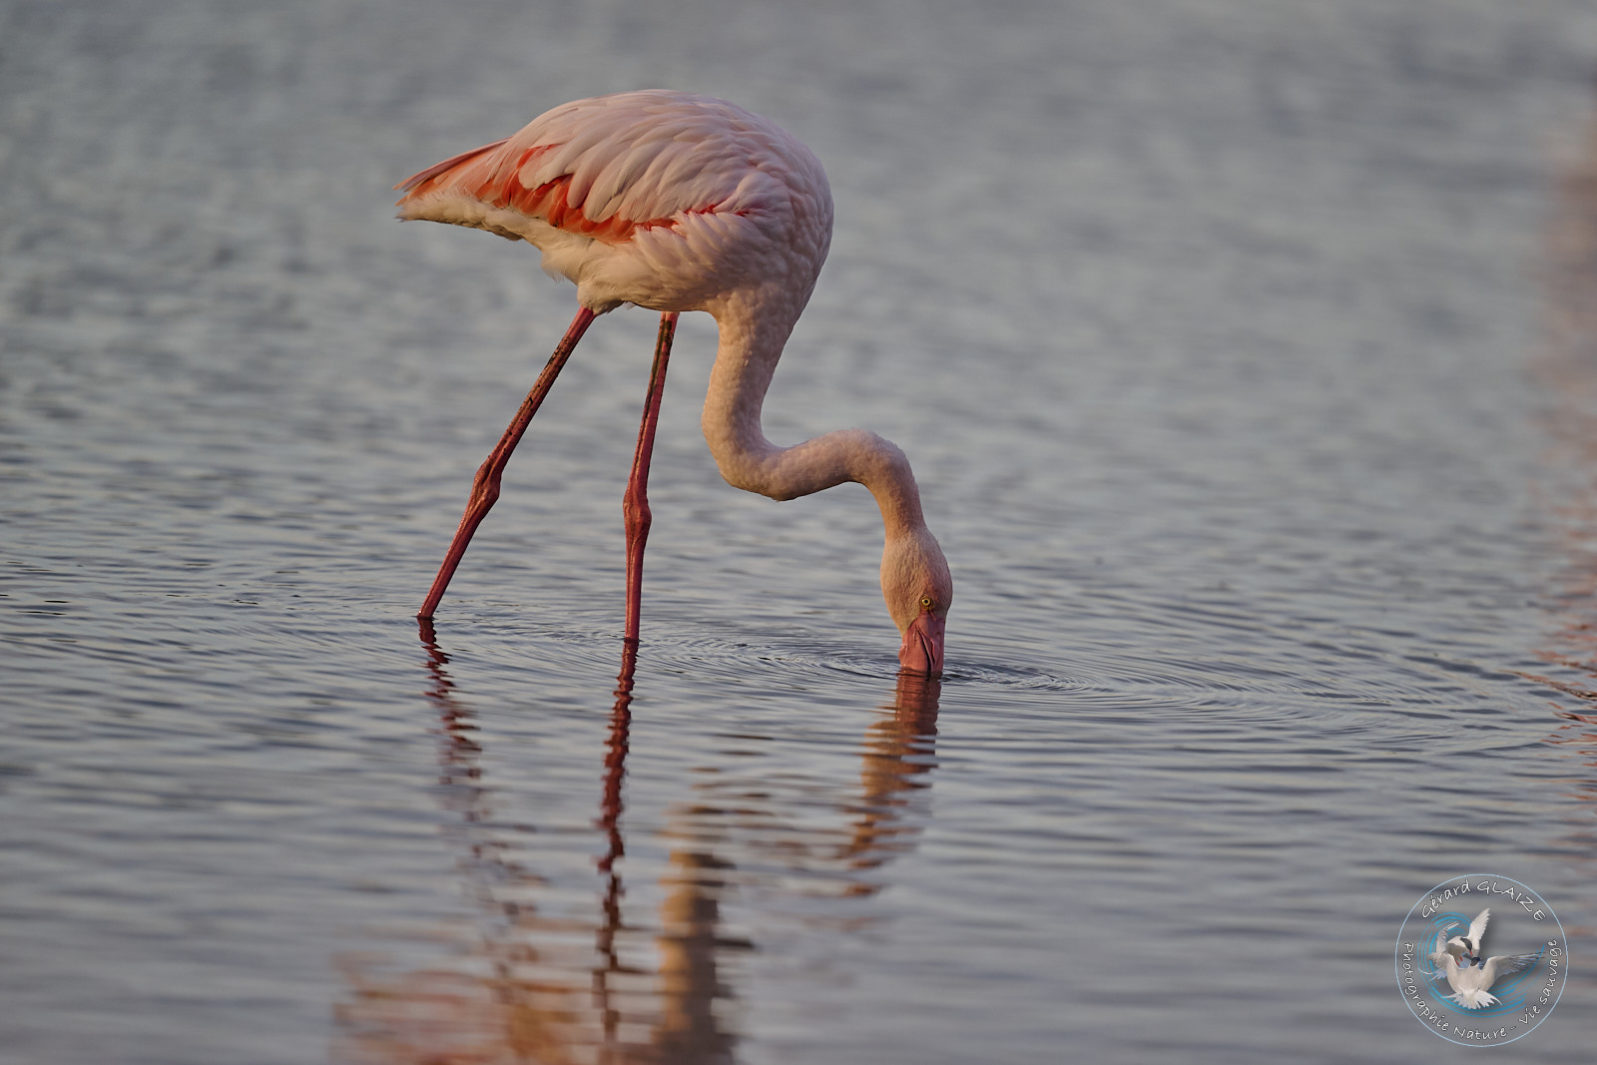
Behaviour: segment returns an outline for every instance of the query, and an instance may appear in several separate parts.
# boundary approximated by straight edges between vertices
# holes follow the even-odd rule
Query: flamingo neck
[[[925,530],[918,488],[906,456],[894,443],[863,429],[833,431],[787,448],[774,444],[763,435],[761,409],[778,361],[808,294],[806,290],[795,299],[785,294],[732,297],[711,309],[719,328],[719,343],[702,417],[703,432],[724,479],[737,488],[784,500],[818,492],[845,482],[859,482],[871,492],[881,511],[887,540]]]

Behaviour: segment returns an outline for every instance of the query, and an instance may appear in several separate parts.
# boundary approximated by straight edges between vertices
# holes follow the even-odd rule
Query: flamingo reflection
[[[393,1065],[484,1065],[504,1063],[631,1065],[717,1065],[737,1060],[732,957],[758,946],[728,931],[722,899],[745,878],[729,855],[775,851],[785,867],[827,872],[820,880],[844,884],[839,896],[869,895],[880,889],[871,873],[914,844],[915,831],[903,815],[915,791],[926,786],[933,761],[939,683],[923,676],[902,675],[892,707],[865,731],[859,792],[846,803],[849,819],[831,829],[795,831],[769,801],[730,794],[714,772],[695,786],[693,800],[667,811],[666,836],[671,842],[657,918],[646,947],[624,915],[625,785],[637,649],[625,644],[605,744],[596,825],[604,841],[595,911],[588,922],[544,916],[536,905],[541,881],[496,834],[492,790],[484,779],[482,743],[473,713],[460,697],[429,623],[421,626],[430,680],[427,696],[439,712],[439,791],[481,931],[459,960],[395,974],[373,959],[350,959],[344,967],[351,989],[339,1011],[339,1061]],[[652,958],[651,968],[627,959]],[[592,948],[579,945],[585,928]]]

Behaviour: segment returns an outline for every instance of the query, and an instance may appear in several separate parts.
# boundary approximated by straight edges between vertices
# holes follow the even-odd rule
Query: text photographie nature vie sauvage
[[[886,605],[902,635],[899,661],[903,670],[936,676],[942,672],[945,618],[952,598],[952,579],[938,543],[925,526],[916,482],[902,450],[874,433],[857,429],[830,432],[791,447],[774,446],[761,431],[761,407],[784,344],[808,300],[829,246],[833,213],[829,187],[819,161],[804,145],[768,121],[722,100],[657,89],[574,101],[546,112],[510,138],[450,158],[401,182],[400,217],[458,224],[528,241],[541,249],[544,268],[576,283],[579,311],[499,443],[478,471],[464,516],[418,616],[431,619],[472,535],[498,496],[502,469],[566,360],[594,317],[628,302],[663,314],[634,463],[624,499],[627,550],[626,641],[638,640],[643,552],[650,521],[645,485],[676,316],[685,311],[707,311],[717,320],[719,342],[702,417],[703,432],[721,472],[731,485],[777,499],[790,499],[852,481],[866,485],[880,506],[885,536],[880,578]]]

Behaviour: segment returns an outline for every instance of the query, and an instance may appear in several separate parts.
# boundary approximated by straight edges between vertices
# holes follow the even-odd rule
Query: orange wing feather
[[[393,188],[407,193],[399,202],[404,203],[438,186],[440,182],[436,179],[480,156],[504,145],[509,138],[506,138],[459,154],[427,168],[396,184]]]
[[[677,225],[673,218],[635,220],[616,215],[599,222],[589,219],[580,208],[567,203],[572,174],[563,174],[530,188],[522,184],[520,176],[525,166],[538,156],[558,148],[559,144],[541,143],[517,151],[510,137],[460,154],[429,167],[393,187],[406,193],[398,202],[400,206],[436,192],[459,194],[496,208],[510,208],[562,230],[608,243],[624,243],[636,230]]]

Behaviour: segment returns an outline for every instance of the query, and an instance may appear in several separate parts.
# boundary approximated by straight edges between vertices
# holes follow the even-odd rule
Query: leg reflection
[[[787,776],[764,769],[716,766],[693,786],[694,799],[666,814],[671,850],[662,871],[657,921],[625,919],[626,785],[638,647],[624,642],[599,777],[596,826],[602,836],[596,908],[572,911],[535,872],[543,839],[534,826],[509,823],[505,788],[495,789],[484,768],[485,743],[475,712],[460,695],[430,625],[421,624],[429,698],[438,713],[438,778],[433,790],[446,814],[441,823],[476,918],[454,957],[427,967],[392,969],[373,959],[350,959],[345,969],[351,987],[338,1008],[339,1033],[333,1058],[341,1062],[449,1065],[483,1062],[626,1065],[725,1065],[735,1060],[738,1040],[727,1019],[739,968],[729,962],[754,946],[728,930],[728,893],[755,886],[760,921],[789,922],[785,935],[811,934],[806,942],[824,958],[827,943],[813,939],[814,928],[857,927],[862,915],[851,898],[880,891],[890,858],[913,847],[920,825],[913,796],[927,788],[935,761],[939,684],[924,677],[902,677],[887,713],[868,725],[862,744],[859,783],[844,796],[812,775]],[[784,913],[795,892],[804,897],[800,926]]]
[[[603,878],[597,916],[577,923],[591,934],[592,947],[576,949],[571,916],[543,913],[539,902],[546,883],[529,869],[528,841],[535,826],[508,826],[491,807],[495,793],[483,769],[484,744],[473,712],[459,696],[431,625],[423,620],[420,631],[430,683],[425,695],[438,709],[438,795],[447,814],[443,829],[457,851],[457,865],[478,915],[474,933],[454,961],[420,970],[385,972],[375,959],[347,959],[344,967],[351,989],[337,1010],[340,1031],[333,1057],[340,1062],[447,1065],[486,1062],[716,1065],[733,1061],[735,1038],[723,1028],[716,1002],[730,995],[716,961],[729,942],[720,929],[721,864],[703,837],[671,854],[657,928],[635,928],[624,920],[624,789],[637,646],[625,644],[603,759],[597,823],[606,845],[596,863]],[[658,969],[626,963],[628,956],[658,958]],[[627,945],[629,931],[650,937]]]

